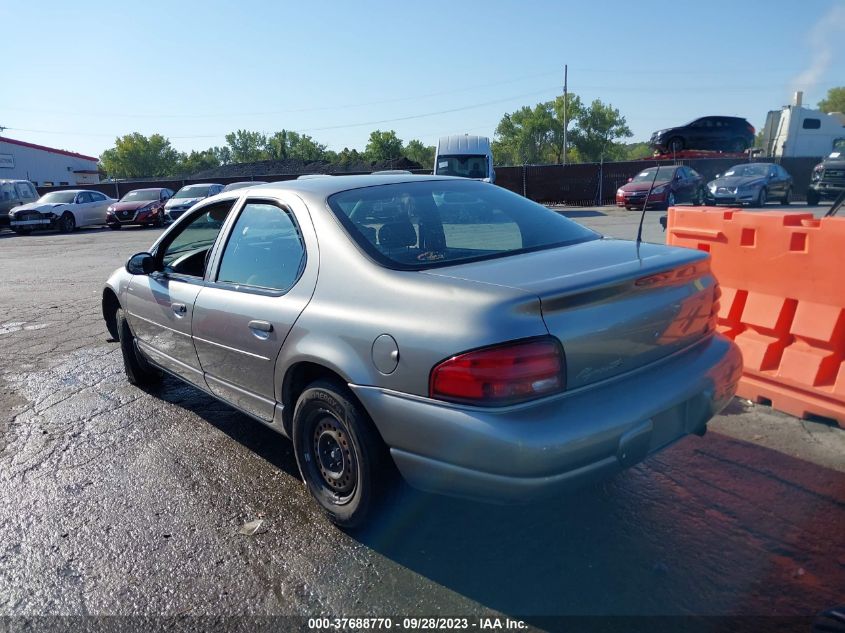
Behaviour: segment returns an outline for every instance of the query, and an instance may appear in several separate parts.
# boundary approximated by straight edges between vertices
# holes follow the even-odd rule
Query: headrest
[[[417,234],[411,222],[407,221],[393,222],[385,224],[378,230],[378,241],[381,246],[385,248],[397,248],[413,246],[417,243]]]

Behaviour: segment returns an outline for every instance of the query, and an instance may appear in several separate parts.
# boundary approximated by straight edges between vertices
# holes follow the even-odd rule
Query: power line
[[[411,120],[467,110],[493,105],[540,94],[545,94],[551,91],[557,91],[557,86],[538,91],[534,91],[504,98],[455,108],[386,119],[329,126],[307,128],[296,130],[291,130],[299,133],[359,127],[395,122]],[[118,134],[94,133],[86,133],[32,129],[10,127],[6,129],[23,132],[63,135],[73,135],[91,137],[106,137],[113,138],[122,135]],[[226,134],[198,134],[196,135],[181,135],[167,136],[171,139],[187,139],[222,138]]]

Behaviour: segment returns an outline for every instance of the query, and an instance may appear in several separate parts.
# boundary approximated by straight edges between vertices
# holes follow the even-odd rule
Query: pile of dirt
[[[421,165],[404,157],[395,160],[387,161],[360,162],[351,164],[339,164],[322,161],[307,162],[298,159],[268,160],[246,163],[229,164],[192,174],[191,179],[246,178],[275,175],[319,173],[323,174],[368,173],[373,171],[393,169],[415,170],[422,169]]]

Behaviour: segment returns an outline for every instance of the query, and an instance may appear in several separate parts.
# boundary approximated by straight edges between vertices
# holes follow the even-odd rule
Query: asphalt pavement
[[[101,285],[112,270],[152,243],[157,230],[130,229],[117,232],[95,229],[65,235],[46,233],[23,237],[0,231],[0,616],[90,614],[168,616],[270,615],[333,616],[514,616],[540,628],[558,628],[546,615],[733,615],[808,616],[845,600],[845,432],[822,420],[803,421],[737,399],[702,438],[689,437],[604,484],[540,505],[515,508],[483,505],[406,491],[378,523],[362,533],[346,534],[323,520],[299,478],[290,442],[195,389],[169,378],[149,393],[126,383],[117,345],[109,339],[100,314]],[[633,237],[640,214],[607,208],[563,210],[567,216],[616,237]],[[663,241],[657,212],[646,212],[645,234],[648,241]],[[242,534],[245,523],[261,521],[254,534]]]

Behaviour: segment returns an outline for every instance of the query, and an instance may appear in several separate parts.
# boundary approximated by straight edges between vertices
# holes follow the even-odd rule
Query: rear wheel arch
[[[304,390],[311,384],[318,381],[328,381],[344,386],[348,385],[349,381],[333,369],[314,361],[299,361],[288,367],[283,378],[281,394],[283,407],[283,423],[285,432],[292,438],[292,429],[293,415],[297,401]],[[354,399],[354,394],[349,393]]]

